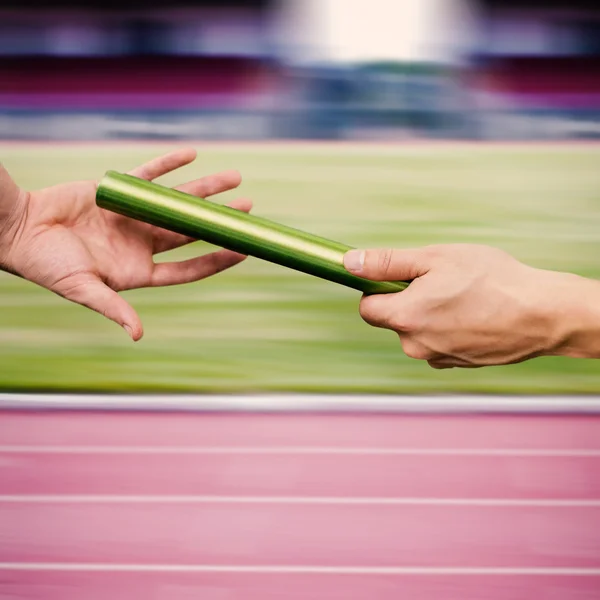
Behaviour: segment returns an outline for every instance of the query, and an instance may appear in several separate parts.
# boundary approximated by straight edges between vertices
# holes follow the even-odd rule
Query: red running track
[[[600,598],[600,416],[425,415],[189,414],[6,411],[0,414],[0,600],[88,600],[138,598],[146,600],[306,600],[435,600],[574,600]]]

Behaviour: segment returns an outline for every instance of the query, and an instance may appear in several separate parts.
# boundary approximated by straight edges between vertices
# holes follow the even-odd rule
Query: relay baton
[[[351,274],[344,268],[343,257],[352,247],[225,206],[170,188],[129,175],[108,170],[98,185],[96,195],[96,202],[98,206],[116,213],[231,250],[267,261],[361,291],[366,294],[378,294],[403,291],[411,282],[383,282],[371,281]]]

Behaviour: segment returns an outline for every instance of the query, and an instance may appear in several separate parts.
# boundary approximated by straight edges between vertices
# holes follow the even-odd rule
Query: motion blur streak
[[[277,0],[176,0],[172,2],[125,0],[109,10],[102,2],[23,0],[7,0],[0,9],[0,139],[182,139],[395,139],[408,137],[482,139],[597,139],[600,135],[600,11],[596,2],[580,0],[402,0]]]

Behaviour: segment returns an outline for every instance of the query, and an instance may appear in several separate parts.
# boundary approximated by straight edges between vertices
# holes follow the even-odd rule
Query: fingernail
[[[365,252],[361,250],[351,250],[345,254],[344,259],[344,265],[346,269],[352,272],[360,272],[364,266],[365,258]]]
[[[125,324],[124,323],[123,327],[132,339],[133,339],[133,331],[131,327],[129,325]]]

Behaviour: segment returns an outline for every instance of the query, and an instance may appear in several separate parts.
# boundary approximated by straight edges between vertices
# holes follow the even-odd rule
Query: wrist
[[[545,292],[549,299],[550,317],[549,338],[549,350],[547,354],[577,358],[600,358],[600,281],[589,279],[571,273],[551,273],[551,287],[546,288]]]
[[[11,252],[22,228],[25,218],[27,207],[29,194],[18,187],[0,163],[0,270],[4,270],[11,271],[10,258]]]

